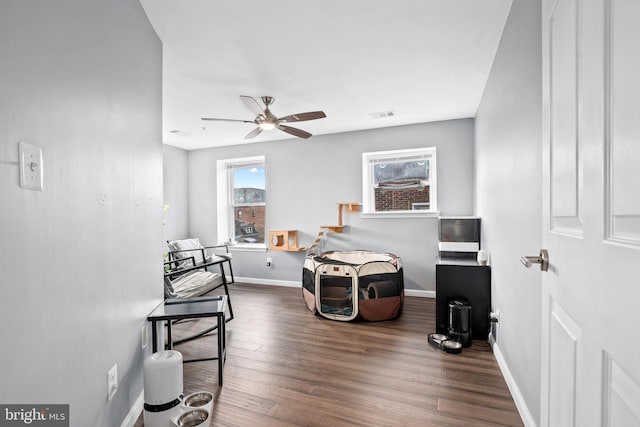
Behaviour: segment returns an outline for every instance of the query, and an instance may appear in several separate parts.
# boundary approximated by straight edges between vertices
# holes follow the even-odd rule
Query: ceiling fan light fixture
[[[257,126],[263,130],[271,130],[275,128],[276,126],[276,124],[270,121],[264,121],[258,124],[260,125]]]

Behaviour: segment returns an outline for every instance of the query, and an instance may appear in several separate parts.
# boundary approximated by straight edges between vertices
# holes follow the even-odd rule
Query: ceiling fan
[[[245,139],[252,139],[261,133],[265,130],[270,130],[275,128],[300,138],[310,138],[312,134],[303,130],[282,124],[287,123],[305,121],[318,119],[327,117],[323,111],[317,111],[300,113],[284,116],[279,118],[270,111],[269,106],[273,104],[275,99],[269,96],[263,96],[261,99],[265,106],[264,110],[257,101],[253,97],[240,95],[240,98],[247,108],[257,115],[254,120],[244,120],[217,118],[207,118],[203,117],[202,120],[209,121],[224,121],[250,123],[255,123],[258,127],[245,136]]]

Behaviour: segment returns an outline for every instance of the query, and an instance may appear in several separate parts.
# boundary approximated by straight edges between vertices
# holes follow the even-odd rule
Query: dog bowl
[[[203,410],[198,409],[192,410],[186,412],[178,418],[177,423],[178,427],[194,427],[202,425],[206,421],[208,417],[208,413]]]
[[[200,407],[206,405],[213,400],[213,394],[206,392],[197,392],[186,397],[184,401],[184,406],[195,407]]]

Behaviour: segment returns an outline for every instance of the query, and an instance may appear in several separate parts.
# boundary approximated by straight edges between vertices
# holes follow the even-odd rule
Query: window
[[[218,193],[218,236],[220,241],[229,241],[241,247],[252,248],[264,248],[265,244],[266,181],[264,156],[221,160],[217,161]]]
[[[410,215],[421,215],[437,213],[436,170],[436,148],[426,148],[363,153],[363,215],[371,214],[379,216]]]

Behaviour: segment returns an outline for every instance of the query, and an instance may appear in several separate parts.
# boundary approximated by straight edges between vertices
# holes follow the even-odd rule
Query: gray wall
[[[189,232],[192,237],[198,237],[206,244],[217,244],[216,207],[216,160],[265,154],[266,158],[267,194],[267,229],[298,229],[300,247],[307,245],[314,240],[320,225],[337,223],[337,202],[362,201],[362,152],[436,146],[437,150],[438,186],[438,206],[443,214],[471,215],[473,205],[473,119],[458,120],[312,137],[308,140],[293,139],[211,149],[189,151]],[[435,261],[437,254],[437,220],[433,218],[372,219],[360,217],[358,213],[344,213],[345,233],[328,235],[320,250],[340,250],[363,249],[392,252],[403,258],[405,269],[406,288],[435,291]],[[304,253],[270,251],[268,252],[235,252],[233,262],[235,276],[278,281],[301,281]],[[273,267],[266,268],[266,256],[273,257]]]
[[[72,426],[119,426],[142,391],[142,365],[141,332],[147,315],[162,299],[160,260],[162,231],[161,45],[137,0],[69,0],[61,2],[2,0],[0,6],[0,239],[4,243],[0,258],[1,283],[0,308],[0,403],[69,403]],[[22,190],[18,184],[18,142],[23,140],[42,147],[44,154],[44,192]],[[107,402],[107,371],[117,362],[119,389],[113,400]]]
[[[497,344],[520,390],[530,416],[539,425],[540,395],[540,381],[541,273],[537,268],[525,269],[519,262],[520,255],[538,255],[541,243],[542,218],[541,135],[541,57],[540,1],[514,0],[511,10],[476,119],[476,211],[483,219],[483,246],[491,252],[493,295],[492,309],[502,312],[497,337]]]
[[[189,229],[188,225],[189,219],[189,204],[188,155],[187,151],[167,145],[163,145],[163,175],[170,178],[163,180],[163,195],[164,205],[168,205],[168,208],[163,209],[163,241],[177,239],[181,239],[188,235]]]

